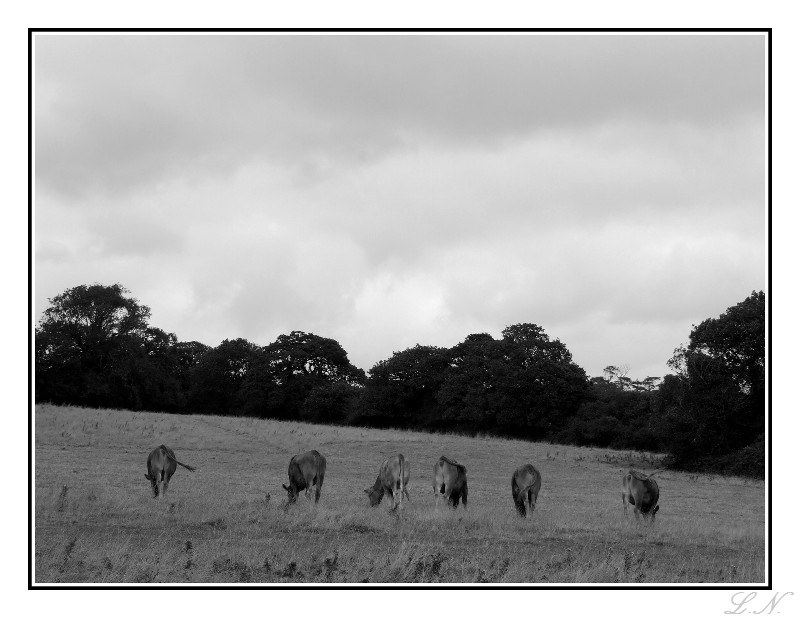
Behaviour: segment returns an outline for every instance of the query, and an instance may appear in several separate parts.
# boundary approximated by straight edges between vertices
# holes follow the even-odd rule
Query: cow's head
[[[383,497],[383,490],[377,490],[374,488],[369,488],[364,490],[364,491],[368,496],[371,506],[374,507],[378,505],[381,501]]]
[[[284,484],[281,486],[287,491],[288,497],[288,503],[290,504],[295,502],[298,494],[297,490],[292,486],[287,486]]]

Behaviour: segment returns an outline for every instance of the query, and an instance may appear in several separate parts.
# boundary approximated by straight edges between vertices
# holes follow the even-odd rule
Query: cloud
[[[608,364],[629,364],[632,376],[661,375],[673,348],[687,339],[691,324],[718,314],[765,285],[764,80],[763,38],[744,36],[170,36],[37,36],[35,73],[36,253],[36,311],[44,309],[47,298],[82,282],[122,283],[152,310],[152,323],[185,339],[215,345],[225,338],[243,337],[262,345],[294,329],[336,338],[363,369],[415,343],[450,346],[479,331],[497,336],[507,325],[533,321],[567,344],[577,362],[595,376]]]
[[[764,41],[760,37],[660,36],[407,36],[385,37],[353,36],[40,36],[36,36],[36,180],[76,198],[90,190],[119,192],[176,177],[198,178],[198,174],[228,174],[252,159],[298,168],[314,167],[316,161],[361,163],[437,141],[459,145],[485,146],[527,137],[540,131],[583,128],[621,119],[709,125],[744,116],[763,116]]]

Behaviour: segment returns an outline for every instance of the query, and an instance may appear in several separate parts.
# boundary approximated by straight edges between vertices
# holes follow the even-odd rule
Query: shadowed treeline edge
[[[351,363],[338,341],[297,330],[263,346],[242,339],[224,340],[215,349],[195,341],[187,342],[148,324],[150,309],[129,296],[121,285],[98,285],[74,287],[53,298],[36,331],[36,402],[96,407],[295,420],[316,423],[495,435],[580,445],[667,452],[666,467],[763,478],[765,455],[765,295],[757,291],[719,316],[692,328],[688,345],[678,347],[668,364],[674,373],[635,381],[623,369],[609,364],[602,377],[589,378],[560,340],[551,338],[542,327],[528,322],[505,327],[499,340],[485,333],[471,334],[453,348],[420,345],[395,353],[366,372]]]

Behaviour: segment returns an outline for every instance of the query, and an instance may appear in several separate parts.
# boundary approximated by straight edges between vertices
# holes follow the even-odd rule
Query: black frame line
[[[773,289],[772,282],[772,28],[392,28],[88,28],[32,28],[28,29],[28,330],[29,334],[28,357],[28,590],[293,590],[302,589],[325,590],[603,590],[662,590],[675,591],[716,590],[772,590],[773,543],[772,538],[772,324]],[[248,585],[190,584],[181,585],[125,584],[41,584],[33,582],[33,450],[32,446],[34,409],[33,390],[34,330],[33,307],[33,38],[36,33],[162,33],[166,34],[251,33],[324,33],[339,34],[362,33],[478,33],[498,34],[519,33],[531,34],[542,33],[582,34],[601,33],[757,33],[766,34],[767,56],[766,112],[767,128],[766,136],[767,236],[767,258],[768,322],[766,335],[768,367],[767,376],[767,438],[768,450],[765,482],[768,508],[766,546],[766,583],[747,587],[740,584],[694,585],[687,584],[667,585],[608,585],[486,584],[371,584],[310,584],[260,583]]]

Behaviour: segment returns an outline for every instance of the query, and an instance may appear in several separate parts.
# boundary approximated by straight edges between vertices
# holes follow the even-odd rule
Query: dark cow
[[[525,464],[517,469],[512,476],[512,497],[517,510],[520,516],[525,517],[530,516],[535,508],[537,499],[541,486],[541,476],[538,470],[532,464]]]
[[[392,502],[391,509],[393,510],[402,505],[404,496],[410,500],[407,490],[410,474],[410,466],[401,453],[386,459],[381,466],[374,485],[370,488],[364,490],[369,498],[371,506],[375,507],[380,503],[384,496],[391,497]]]
[[[622,498],[626,515],[629,502],[634,505],[634,513],[637,520],[638,520],[640,513],[645,519],[649,518],[654,521],[656,512],[660,509],[657,504],[659,497],[659,488],[657,483],[652,477],[654,473],[649,476],[631,469],[622,477]]]
[[[294,503],[300,491],[305,489],[307,499],[311,500],[311,492],[312,486],[316,486],[315,493],[315,503],[319,501],[326,468],[326,460],[316,449],[302,454],[293,456],[290,461],[288,469],[289,486],[283,485],[288,494],[288,504]]]
[[[170,480],[179,465],[193,472],[196,467],[189,466],[178,461],[175,457],[173,450],[162,444],[150,453],[147,460],[147,473],[144,477],[150,480],[154,497],[165,496],[168,486]],[[162,485],[159,492],[159,484]]]
[[[457,508],[460,500],[463,500],[464,509],[467,509],[468,486],[467,487],[466,467],[442,455],[434,466],[433,490],[435,494],[436,506],[438,512],[440,501],[444,498],[453,508]]]

